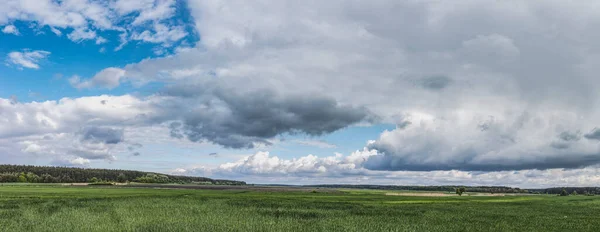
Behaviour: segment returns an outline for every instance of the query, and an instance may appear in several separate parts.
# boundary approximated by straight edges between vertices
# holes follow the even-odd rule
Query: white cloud
[[[52,164],[57,166],[74,167],[85,167],[89,165],[91,160],[79,157],[60,157],[55,159],[52,162]]]
[[[79,89],[92,88],[104,88],[111,89],[116,87],[120,85],[120,81],[126,74],[125,70],[117,68],[107,68],[96,74],[90,79],[82,81],[77,75],[69,79],[70,84],[74,87]]]
[[[169,57],[146,60],[125,66],[128,81],[139,83],[155,81],[186,83],[217,77],[220,85],[225,86],[233,93],[245,89],[270,89],[284,95],[324,95],[342,102],[366,107],[380,117],[380,122],[395,123],[398,116],[409,115],[414,119],[408,127],[386,132],[371,146],[386,153],[372,158],[369,168],[401,170],[434,169],[491,170],[569,168],[592,165],[600,162],[600,152],[595,141],[589,139],[567,142],[558,140],[559,133],[579,131],[586,133],[600,125],[598,105],[600,81],[593,76],[598,72],[598,55],[593,51],[598,42],[592,39],[596,33],[589,29],[600,20],[586,4],[574,6],[558,2],[532,1],[515,6],[508,4],[485,4],[474,1],[464,1],[459,9],[443,2],[409,2],[381,1],[373,3],[334,1],[301,4],[290,1],[249,3],[242,1],[219,3],[204,1],[190,1],[189,5],[202,39],[196,48],[187,49]],[[578,12],[577,17],[565,17],[540,13],[542,8],[563,12]],[[465,30],[464,22],[470,22]]]
[[[17,28],[13,25],[8,25],[6,26],[2,29],[2,31],[3,33],[8,34],[20,35],[20,33]]]
[[[187,31],[186,33],[183,27],[169,27],[163,24],[155,23],[152,30],[145,30],[139,34],[135,33],[131,35],[131,39],[138,40],[151,43],[164,43],[168,45],[171,43],[178,41],[187,36]]]
[[[108,40],[104,38],[99,36],[98,38],[97,36],[96,43],[97,44],[102,44],[108,42]]]
[[[369,178],[380,177],[384,181],[432,179],[431,183],[448,182],[560,184],[565,183],[597,183],[596,168],[600,155],[594,129],[600,126],[598,65],[600,61],[595,25],[600,21],[594,2],[571,4],[560,1],[497,2],[493,3],[466,0],[450,3],[446,1],[331,1],[313,2],[281,1],[187,1],[197,29],[202,38],[194,48],[177,50],[176,54],[162,58],[148,59],[119,68],[112,67],[87,80],[73,79],[72,85],[79,88],[103,87],[112,88],[129,81],[136,86],[155,81],[167,84],[166,96],[159,94],[136,101],[126,112],[138,110],[159,122],[184,118],[186,123],[173,126],[172,134],[202,142],[209,141],[228,146],[247,147],[257,142],[269,145],[268,138],[304,130],[315,133],[328,133],[365,119],[355,116],[343,124],[334,124],[340,120],[315,121],[316,116],[346,116],[329,106],[347,105],[363,107],[377,116],[380,123],[397,123],[398,129],[384,132],[368,147],[379,150],[353,171],[339,171],[348,164],[344,157],[322,158],[311,156],[294,159],[284,159],[264,153],[208,171],[220,174],[234,173],[271,179],[288,173],[290,178],[308,178],[338,173],[344,178],[357,170]],[[115,12],[149,28],[122,28],[120,41],[123,46],[132,40],[169,45],[186,35],[181,26],[165,19],[171,14],[171,1],[122,1],[110,3]],[[30,12],[8,17],[6,12],[0,22],[7,23],[17,18],[44,19],[44,24],[60,28],[85,28],[94,31],[107,26],[99,20],[89,19],[78,4],[61,4],[46,1],[22,10],[9,0],[0,10],[18,8],[17,12]],[[47,130],[54,131],[64,127],[63,119],[41,114],[18,112],[7,116],[0,130],[25,131],[29,124],[18,121],[32,121],[37,129],[30,129],[32,134]],[[104,115],[94,115],[95,123],[115,123]],[[321,101],[323,107],[313,107],[313,98],[333,100]],[[55,9],[56,14],[46,14],[44,9]],[[67,14],[61,7],[76,9]],[[91,123],[76,116],[78,123]]]
[[[293,140],[292,142],[303,145],[312,146],[322,148],[335,148],[338,147],[334,144],[329,143],[325,141],[317,140]]]
[[[86,40],[91,40],[96,38],[96,32],[91,30],[90,29],[81,27],[82,28],[77,28],[67,35],[67,37],[71,40],[75,42],[80,42]]]
[[[31,51],[27,50],[22,51],[24,52],[18,52],[16,51],[8,53],[7,62],[11,64],[18,66],[19,69],[25,68],[34,69],[40,69],[39,62],[41,61],[51,54],[49,53],[51,52],[40,50]]]
[[[366,149],[354,152],[350,155],[345,157],[341,154],[337,154],[333,156],[321,158],[313,155],[309,155],[289,160],[281,159],[276,156],[271,156],[269,152],[258,152],[252,155],[231,163],[224,163],[215,168],[208,168],[204,167],[185,169],[188,173],[201,172],[206,174],[227,177],[238,177],[247,175],[270,176],[278,175],[291,176],[320,177],[326,177],[352,175],[366,175],[368,170],[362,168],[362,163],[370,156],[376,155],[378,151]],[[178,172],[182,172],[181,168]]]
[[[52,27],[50,28],[52,32],[58,36],[62,36],[62,33],[59,29]]]
[[[154,2],[154,4],[149,7],[145,7],[132,23],[134,25],[138,25],[143,23],[147,21],[157,21],[168,18],[172,17],[174,14],[176,9],[175,8],[176,0],[159,0]],[[145,5],[148,6],[150,5]]]
[[[253,183],[276,183],[313,184],[377,184],[410,185],[457,185],[488,186],[499,185],[515,187],[534,188],[564,186],[592,186],[600,184],[600,171],[595,167],[579,169],[559,169],[485,172],[473,172],[453,170],[445,171],[376,171],[365,169],[363,165],[367,159],[377,155],[377,151],[365,149],[353,152],[349,157],[341,154],[321,158],[313,155],[309,155],[292,159],[284,159],[271,155],[267,152],[259,152],[234,162],[221,164],[215,167],[199,166],[181,167],[173,170],[173,174],[186,175],[207,176],[217,178],[233,178]]]
[[[378,140],[369,146],[385,154],[370,158],[365,167],[376,170],[449,170],[453,169],[486,171],[559,168],[577,168],[600,163],[599,145],[596,140],[583,138],[582,133],[588,133],[596,126],[596,122],[592,122],[591,118],[595,118],[597,114],[579,114],[575,112],[557,111],[538,106],[522,106],[515,104],[510,108],[496,109],[485,107],[469,111],[462,109],[442,115],[434,115],[423,112],[408,113],[403,119],[402,126],[390,131],[383,132]]]
[[[129,0],[123,0],[104,2],[89,0],[69,0],[65,1],[43,0],[6,0],[0,7],[0,25],[18,21],[34,22],[41,27],[49,26],[51,31],[58,36],[62,35],[61,30],[74,29],[67,37],[76,42],[95,39],[98,31],[113,31],[125,35],[147,31],[145,22],[159,23],[169,28],[162,30],[166,32],[153,32],[157,34],[163,34],[170,31],[171,35],[155,35],[159,36],[166,36],[173,42],[182,38],[180,22],[175,20],[176,0],[145,0],[141,1]],[[4,33],[19,33],[14,26],[10,25],[4,28]],[[101,39],[95,41],[100,44]]]

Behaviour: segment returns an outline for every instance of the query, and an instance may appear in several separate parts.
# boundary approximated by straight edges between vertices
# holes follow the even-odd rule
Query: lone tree
[[[456,194],[459,194],[457,195],[462,196],[463,193],[466,192],[466,188],[464,187],[459,187],[461,188],[456,188]]]
[[[125,183],[127,181],[127,177],[122,173],[120,173],[117,177],[117,181],[121,183]]]
[[[578,195],[577,191],[575,190],[570,194],[573,195]]]
[[[560,196],[568,196],[569,195],[567,191],[563,188],[562,193],[561,191]]]

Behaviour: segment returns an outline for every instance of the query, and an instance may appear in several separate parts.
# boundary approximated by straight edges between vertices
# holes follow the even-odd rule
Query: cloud
[[[19,69],[27,68],[32,69],[40,69],[39,62],[46,58],[50,55],[50,52],[41,50],[30,51],[28,50],[24,50],[21,52],[13,51],[8,54],[7,61],[9,63],[18,66]]]
[[[62,36],[62,32],[58,29],[53,27],[50,27],[51,31],[58,36]]]
[[[439,185],[506,186],[526,188],[540,188],[562,186],[587,186],[600,184],[600,175],[596,166],[579,169],[559,169],[481,172],[452,170],[440,171],[386,171],[370,170],[363,167],[369,158],[379,155],[378,151],[365,149],[356,151],[347,156],[337,153],[333,156],[319,157],[312,155],[308,155],[291,159],[284,159],[266,152],[258,152],[233,162],[224,163],[213,167],[208,167],[203,165],[173,168],[172,174],[184,175],[205,176],[215,178],[233,178],[251,183],[269,184],[276,183],[315,184],[368,184],[401,185]]]
[[[86,80],[81,80],[77,75],[69,79],[70,84],[74,87],[79,89],[94,88],[101,88],[112,89],[119,86],[121,78],[124,78],[126,73],[125,70],[118,68],[107,68],[97,73],[91,78]]]
[[[152,30],[145,30],[140,33],[135,33],[131,35],[131,39],[136,40],[142,41],[150,43],[164,43],[169,44],[178,41],[187,36],[187,33],[183,27],[169,27],[163,24],[158,23],[154,23]]]
[[[315,2],[277,1],[254,2],[240,1],[187,1],[197,34],[203,37],[194,47],[179,49],[172,55],[108,69],[106,73],[118,74],[71,82],[77,88],[114,88],[122,83],[131,83],[135,88],[155,81],[168,87],[146,97],[112,96],[106,104],[99,103],[103,98],[84,98],[26,104],[9,104],[7,99],[0,101],[4,120],[0,122],[0,136],[31,135],[43,133],[74,133],[84,125],[115,127],[124,124],[132,127],[162,125],[166,135],[193,141],[214,143],[226,147],[249,148],[278,136],[297,133],[313,135],[324,134],[377,117],[380,122],[399,125],[396,129],[383,132],[368,148],[378,152],[364,161],[361,171],[385,173],[388,180],[395,180],[403,174],[416,179],[431,178],[437,181],[472,181],[480,183],[536,181],[558,177],[563,178],[550,183],[579,182],[575,176],[579,175],[589,183],[597,183],[593,172],[600,157],[594,128],[600,125],[598,68],[600,63],[594,27],[600,20],[592,3],[570,4],[559,1],[534,1],[490,4],[478,1],[460,1],[461,8],[444,1],[401,1],[353,2],[332,0]],[[171,44],[182,36],[176,29],[184,25],[169,21],[170,1],[111,1],[109,8],[129,25],[136,21],[141,25],[119,31],[122,46],[133,40]],[[82,13],[86,9],[55,2],[41,2],[37,8],[57,14],[43,14],[19,7],[10,0],[0,11],[16,8],[17,16],[3,17],[0,22],[8,24],[13,20],[41,20],[68,33],[76,27],[102,32],[102,18],[93,19]],[[278,164],[272,169],[295,173],[285,161],[263,154],[252,160]],[[233,166],[235,170],[262,170],[248,161]],[[320,158],[305,158],[321,167]],[[527,175],[543,176],[529,179]]]
[[[97,37],[96,42],[96,44],[100,44],[107,43],[108,41],[108,40],[102,37]]]
[[[14,105],[19,103],[18,98],[16,95],[11,95],[9,99],[10,104]]]
[[[52,164],[56,166],[75,167],[84,167],[90,164],[90,160],[79,157],[74,158],[70,157],[61,157],[52,161]]]
[[[67,37],[71,40],[75,42],[80,42],[86,40],[91,40],[96,38],[97,36],[96,32],[87,28],[83,28],[79,27],[81,28],[77,28],[67,35]]]
[[[325,141],[317,140],[294,140],[291,142],[297,143],[302,145],[311,146],[322,148],[336,148],[338,147],[334,144],[329,143]]]
[[[97,143],[114,144],[120,143],[124,141],[124,133],[122,129],[118,129],[103,127],[85,127],[81,132],[82,136],[82,140],[93,143]]]
[[[130,147],[129,145],[127,149],[130,151],[134,151],[136,149],[142,148],[143,146],[142,144],[138,143],[134,143],[130,145]]]
[[[162,25],[161,31],[152,36],[148,35],[144,38],[154,37],[153,43],[160,43],[157,38],[167,39],[169,43],[173,43],[183,38],[180,25],[184,23],[175,18],[177,0],[145,0],[137,1],[123,0],[104,2],[86,0],[76,1],[63,1],[45,0],[33,1],[7,0],[0,7],[0,26],[16,21],[33,22],[41,27],[48,26],[53,33],[60,36],[64,33],[60,30],[73,30],[67,34],[68,38],[75,42],[96,39],[97,44],[101,44],[103,40],[97,38],[97,31],[109,31],[119,33],[127,40],[133,39],[126,36],[146,30],[147,22]],[[4,27],[3,32],[8,33],[18,34],[18,30],[12,25]],[[140,39],[144,43],[148,40]]]
[[[451,84],[452,80],[449,78],[445,76],[429,76],[418,80],[419,85],[424,88],[426,89],[433,90],[440,90],[445,88],[449,85]]]
[[[2,29],[3,34],[4,33],[7,34],[20,35],[20,33],[17,28],[13,25],[8,25],[6,26]]]
[[[147,21],[156,21],[172,17],[175,13],[176,9],[175,8],[176,0],[160,0],[162,1],[157,1],[150,5],[153,7],[144,7],[144,10],[141,10],[139,15],[135,19],[132,23],[134,25],[138,25],[143,23]]]
[[[283,159],[276,156],[271,156],[269,152],[259,152],[234,162],[222,164],[215,168],[200,167],[196,168],[180,169],[178,172],[204,174],[213,175],[221,177],[237,177],[249,175],[264,176],[272,176],[277,175],[292,176],[315,177],[354,175],[359,175],[366,174],[367,170],[361,168],[362,163],[368,157],[376,154],[376,151],[365,150],[357,151],[345,157],[341,154],[337,154],[333,156],[321,158],[313,155],[309,155],[289,160]]]
[[[600,129],[596,128],[595,127],[592,131],[584,135],[585,138],[592,140],[600,140]]]
[[[493,120],[485,119],[485,115],[457,110],[454,114],[437,117],[427,114],[412,113],[407,120],[411,122],[408,126],[383,132],[377,141],[371,144],[369,148],[378,150],[380,154],[372,157],[366,162],[365,167],[372,170],[397,170],[420,171],[443,170],[488,171],[520,170],[529,169],[578,168],[590,166],[600,163],[600,153],[597,148],[597,142],[588,140],[579,140],[577,134],[565,131],[561,128],[578,127],[581,123],[574,114],[558,112],[553,112],[552,119],[547,118],[548,112],[536,114],[525,112],[521,114],[505,114],[497,113]],[[482,123],[486,125],[485,130],[481,130]],[[560,122],[555,124],[548,120]],[[593,138],[593,134],[586,137]]]
[[[313,95],[341,105],[345,104],[364,108],[385,122],[404,126],[383,133],[371,147],[381,153],[371,158],[367,167],[376,170],[496,170],[574,168],[594,165],[600,160],[592,132],[580,140],[563,140],[559,134],[566,131],[588,130],[598,125],[597,90],[600,84],[595,77],[600,59],[592,50],[597,42],[590,28],[599,20],[585,5],[567,6],[562,3],[534,1],[520,4],[517,8],[507,4],[493,5],[465,0],[464,7],[456,8],[444,2],[412,2],[380,1],[374,4],[338,1],[299,4],[292,1],[262,3],[230,2],[222,4],[203,1],[190,1],[188,5],[202,39],[195,48],[183,49],[172,56],[146,60],[123,67],[128,76],[121,81],[140,85],[151,82],[167,83],[182,87],[165,91],[166,95],[191,102],[202,99],[210,110],[199,112],[191,108],[175,107],[173,111],[185,112],[181,124],[173,130],[175,136],[212,141],[230,147],[248,147],[264,138],[245,128],[252,125],[246,115],[280,115],[273,112],[288,112],[287,105],[295,105],[293,101],[281,100]],[[188,85],[199,80],[215,80],[220,88],[227,88],[226,94],[201,95],[212,87]],[[266,100],[261,95],[244,93],[245,89],[274,92],[275,100]],[[578,17],[542,14],[547,8],[557,12],[566,12],[579,12]],[[405,124],[395,121],[398,115],[410,114],[414,118]],[[263,114],[244,109],[245,105],[257,105]],[[246,124],[229,123],[228,112],[239,117],[234,119]],[[298,116],[315,109],[299,108]],[[328,119],[314,122],[324,126],[334,119]],[[251,99],[265,101],[265,109]],[[272,123],[258,121],[268,128],[273,127]],[[256,132],[271,137],[276,133]],[[464,28],[464,22],[470,22],[468,30]],[[281,133],[292,131],[275,129]],[[576,40],[570,35],[580,35]]]
[[[177,97],[173,101],[164,105],[163,117],[173,119],[175,115],[181,118],[181,123],[171,124],[172,135],[179,138],[184,136],[192,141],[209,141],[230,148],[253,148],[257,144],[272,144],[267,140],[283,134],[294,134],[299,133],[316,136],[329,133],[368,119],[371,114],[366,109],[339,104],[332,99],[320,97],[316,95],[309,96],[291,95],[280,95],[270,90],[260,90],[244,92],[236,92],[217,86],[211,85],[205,86],[188,84],[184,86],[174,86],[166,90],[164,94]]]

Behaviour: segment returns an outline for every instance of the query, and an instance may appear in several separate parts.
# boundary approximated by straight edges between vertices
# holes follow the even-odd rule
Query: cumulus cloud
[[[368,156],[376,155],[378,151],[364,149],[355,152],[348,156],[344,156],[338,153],[337,155],[322,158],[312,155],[305,156],[288,160],[273,156],[268,152],[259,152],[234,162],[222,164],[215,168],[200,167],[184,169],[184,168],[179,169],[178,172],[197,174],[204,174],[225,177],[237,177],[250,175],[265,176],[279,175],[290,176],[319,177],[328,177],[350,175],[362,175],[369,171],[362,168],[362,164]]]
[[[107,68],[95,74],[92,78],[83,80],[78,76],[74,76],[69,79],[69,83],[74,87],[79,89],[94,88],[101,88],[112,89],[120,85],[121,78],[124,78],[126,73],[125,70],[118,68]]]
[[[127,95],[118,97],[112,96],[85,97],[73,99],[66,98],[56,101],[20,103],[5,99],[0,99],[0,138],[15,138],[48,134],[63,134],[76,138],[81,142],[68,147],[58,148],[56,153],[65,152],[89,159],[113,159],[110,151],[114,145],[121,144],[124,140],[123,127],[163,126],[169,129],[164,134],[177,138],[184,138],[193,142],[209,142],[229,148],[251,148],[261,145],[271,145],[273,138],[280,135],[300,133],[310,135],[319,135],[332,132],[367,119],[370,113],[364,109],[340,104],[330,99],[316,97],[300,97],[280,96],[269,91],[240,93],[232,93],[218,88],[209,90],[198,89],[194,95],[180,96],[166,94],[139,98]],[[131,144],[131,152],[142,145]]]
[[[280,95],[270,90],[251,91],[243,93],[224,89],[218,86],[187,85],[173,87],[167,90],[165,94],[178,97],[171,102],[165,102],[165,117],[173,119],[176,113],[181,119],[181,123],[171,124],[171,135],[180,138],[184,136],[193,141],[209,141],[230,148],[253,148],[257,143],[264,144],[272,144],[267,140],[279,135],[300,133],[315,136],[330,133],[356,123],[369,119],[370,112],[364,108],[342,105],[332,99],[316,96]]]
[[[565,129],[575,129],[586,125],[582,123],[576,114],[561,112],[544,112],[539,114],[529,113],[514,114],[506,113],[496,113],[494,118],[490,119],[476,112],[467,112],[463,110],[439,117],[425,113],[418,114],[414,113],[404,119],[410,122],[407,126],[383,132],[378,140],[371,144],[370,148],[379,150],[381,155],[370,157],[365,166],[370,169],[377,170],[403,170],[420,171],[443,170],[490,171],[534,169],[570,168],[580,168],[600,163],[600,152],[596,141],[580,140],[578,134],[564,131]],[[593,133],[585,135],[593,139]],[[551,113],[552,117],[548,118]]]
[[[29,51],[31,50],[23,50],[22,52],[14,51],[9,53],[7,59],[8,63],[16,66],[20,69],[26,68],[33,69],[40,69],[39,62],[50,56],[50,52],[41,50]]]
[[[82,140],[93,143],[117,144],[124,141],[124,133],[122,129],[118,129],[105,127],[85,127],[81,132],[82,136]]]
[[[147,40],[130,37],[127,36],[132,33],[139,33],[146,30],[146,22],[162,25],[161,31],[155,31],[156,35],[143,37],[147,39],[151,37],[164,39],[171,43],[175,42],[183,38],[180,26],[181,22],[174,19],[177,1],[173,0],[147,0],[139,1],[121,0],[104,2],[91,0],[71,1],[64,1],[44,0],[34,1],[6,0],[0,7],[0,26],[15,21],[33,22],[41,26],[49,26],[51,31],[58,36],[62,36],[64,30],[70,40],[77,42],[95,39],[97,44],[104,43],[105,39],[98,39],[97,31],[111,31],[119,33],[127,40],[139,40],[147,43]],[[3,28],[4,33],[18,34],[18,29],[13,25],[9,25]],[[160,43],[157,38],[151,43]]]
[[[270,89],[282,96],[309,95],[315,92],[332,101],[365,107],[386,122],[404,126],[383,133],[370,147],[380,151],[379,155],[369,158],[367,168],[378,170],[495,170],[577,168],[593,165],[600,161],[600,156],[593,132],[582,135],[583,139],[562,138],[565,131],[587,131],[597,126],[598,82],[595,78],[599,60],[593,49],[592,22],[600,21],[584,4],[566,7],[579,13],[577,17],[543,14],[545,8],[560,12],[566,9],[564,3],[532,1],[515,6],[508,4],[486,4],[470,1],[462,2],[464,7],[456,8],[444,2],[410,2],[380,1],[373,3],[334,1],[301,4],[289,1],[263,3],[229,2],[226,7],[213,2],[192,1],[188,4],[202,38],[197,48],[186,49],[173,56],[146,60],[123,68],[128,73],[126,81],[134,83],[157,82],[186,82],[192,80],[216,78],[233,93],[245,89]],[[176,134],[182,136],[194,130],[201,131],[213,124],[220,128],[214,140],[236,141],[237,147],[248,147],[249,141],[221,134],[236,135],[230,127],[204,119],[183,123]],[[223,112],[242,112],[243,106],[233,104],[223,108]],[[412,115],[413,120],[397,123],[394,119],[403,114]],[[200,90],[190,87],[189,92],[183,89],[173,90],[183,96]],[[463,28],[464,22],[470,22],[468,29]],[[251,102],[249,94],[242,102]]]
[[[382,122],[399,125],[396,129],[383,132],[368,148],[378,153],[367,158],[361,167],[368,173],[388,173],[386,178],[398,178],[404,173],[414,178],[449,176],[462,180],[514,178],[515,183],[527,174],[547,178],[559,176],[571,181],[579,174],[593,184],[597,175],[591,171],[600,160],[596,127],[600,125],[598,68],[600,63],[594,26],[600,21],[593,2],[572,5],[561,1],[496,2],[460,1],[460,7],[446,1],[383,1],[370,2],[333,0],[314,2],[280,1],[188,1],[195,28],[202,38],[195,47],[180,49],[172,56],[150,59],[101,72],[118,74],[84,80],[73,79],[72,84],[79,88],[103,87],[113,88],[126,81],[138,86],[151,82],[160,82],[169,87],[147,98],[115,97],[103,105],[98,98],[88,104],[107,112],[79,106],[72,112],[64,108],[77,100],[87,103],[87,98],[66,100],[62,103],[9,104],[5,102],[1,107],[21,107],[16,111],[0,111],[7,116],[0,123],[0,135],[20,133],[31,134],[43,131],[76,131],[66,122],[92,123],[101,127],[122,123],[113,119],[120,118],[136,125],[169,124],[168,135],[193,141],[205,141],[233,148],[249,148],[281,134],[302,133],[312,135],[325,134],[369,119],[374,114]],[[120,16],[129,16],[136,24],[155,27],[123,31],[121,35],[122,46],[133,38],[148,42],[177,40],[181,35],[172,24],[161,21],[172,13],[171,1],[146,1],[116,1],[110,4]],[[254,166],[261,159],[286,173],[312,173],[307,171],[297,171],[285,161],[265,153],[230,167],[236,173],[270,173]],[[84,27],[87,17],[59,13],[47,16],[48,24],[63,29]],[[319,158],[305,157],[304,161],[328,169]],[[67,117],[71,112],[92,116],[95,120]],[[143,16],[132,12],[152,7]],[[65,5],[52,2],[46,8]],[[118,102],[130,98],[130,105]],[[33,17],[31,12],[18,17]]]
[[[17,28],[13,25],[8,25],[6,26],[2,29],[3,34],[4,33],[7,34],[20,35],[20,33]]]
[[[169,27],[163,24],[155,23],[151,30],[145,30],[140,33],[135,33],[131,35],[131,39],[138,40],[150,43],[166,43],[166,45],[178,41],[187,36],[187,33],[183,27]]]
[[[52,164],[56,166],[75,167],[83,167],[87,166],[90,162],[90,160],[79,157],[75,158],[69,157],[61,157],[52,161]]]
[[[366,148],[356,151],[347,156],[337,153],[333,156],[320,157],[309,155],[291,159],[284,159],[266,152],[259,152],[232,162],[221,164],[215,167],[199,166],[180,167],[172,170],[172,174],[186,175],[207,176],[215,178],[234,178],[252,183],[284,183],[307,184],[377,184],[410,185],[458,185],[487,186],[500,185],[527,188],[537,188],[563,186],[587,186],[600,184],[600,173],[596,166],[580,169],[558,169],[536,170],[480,172],[452,170],[442,171],[380,171],[366,169],[364,166],[368,159],[379,155],[377,151]]]
[[[89,29],[80,27],[81,28],[77,28],[67,35],[67,37],[71,40],[76,42],[80,42],[86,40],[91,40],[96,38],[97,36],[96,32]]]

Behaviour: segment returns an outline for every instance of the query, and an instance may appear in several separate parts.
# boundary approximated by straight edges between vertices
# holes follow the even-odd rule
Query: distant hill
[[[136,171],[130,170],[106,169],[78,168],[70,167],[35,166],[26,165],[0,165],[0,182],[19,182],[42,183],[72,183],[95,182],[129,182],[158,183],[193,183],[206,184],[229,185],[245,185],[246,183],[242,181],[225,180],[221,180],[202,177],[182,176],[162,174],[160,173]]]

